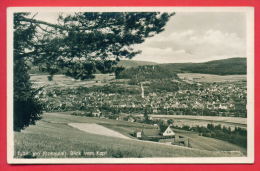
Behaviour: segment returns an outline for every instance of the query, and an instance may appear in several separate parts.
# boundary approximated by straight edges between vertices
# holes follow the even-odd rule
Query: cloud
[[[235,33],[224,32],[217,30],[210,29],[204,32],[199,32],[191,29],[177,32],[173,32],[169,35],[162,34],[148,39],[142,44],[136,47],[144,52],[133,59],[137,60],[141,60],[152,61],[160,63],[165,63],[172,62],[170,63],[187,62],[200,62],[219,59],[234,57],[246,57],[246,41]]]

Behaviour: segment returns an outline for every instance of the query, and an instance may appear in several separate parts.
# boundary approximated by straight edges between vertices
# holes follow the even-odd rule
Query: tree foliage
[[[30,81],[30,77],[28,73],[28,67],[26,64],[24,56],[25,52],[30,50],[34,46],[31,42],[35,32],[35,27],[32,25],[25,24],[19,21],[20,17],[26,16],[26,14],[22,14],[16,14],[14,17],[14,118],[14,130],[18,131],[22,129],[30,124],[33,124],[36,120],[40,119],[40,116],[42,108],[42,104],[35,97],[37,90],[32,88],[32,85]],[[29,53],[28,56],[29,58]]]
[[[59,68],[64,71],[66,75],[71,76],[77,79],[84,79],[93,78],[92,74],[99,70],[104,73],[112,71],[114,65],[121,59],[130,59],[142,51],[135,50],[134,45],[143,43],[146,38],[151,37],[163,31],[166,24],[169,19],[173,14],[153,12],[107,12],[99,13],[95,12],[93,13],[76,13],[72,15],[62,16],[59,17],[59,25],[55,25],[41,22],[33,19],[24,19],[24,21],[38,25],[44,24],[48,26],[48,31],[40,26],[44,33],[43,37],[41,32],[37,37],[37,44],[35,50],[37,55],[34,60],[35,64],[39,64],[47,71],[51,74]]]
[[[54,24],[43,21],[37,20],[24,13],[15,13],[14,16],[14,130],[19,130],[39,119],[42,109],[42,105],[36,97],[37,90],[33,89],[28,72],[27,60],[36,65],[38,65],[41,70],[46,71],[50,74],[49,80],[51,80],[53,75],[59,71],[67,75],[77,79],[86,79],[93,78],[93,74],[98,70],[104,73],[110,72],[117,69],[112,67],[121,59],[127,58],[129,59],[141,52],[134,49],[133,45],[143,43],[146,38],[151,37],[163,31],[166,23],[173,14],[153,12],[94,12],[89,13],[76,13],[68,15],[61,15],[58,19],[58,24]]]

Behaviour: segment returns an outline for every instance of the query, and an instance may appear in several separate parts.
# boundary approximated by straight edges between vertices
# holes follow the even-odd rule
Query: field
[[[177,136],[178,135],[185,136],[183,137],[189,138],[191,146],[194,149],[206,150],[213,151],[239,151],[246,155],[246,149],[230,143],[224,141],[206,137],[200,136],[196,133],[194,132],[177,129],[173,129]],[[113,124],[103,123],[99,123],[102,125],[119,132],[127,136],[128,136],[133,133],[133,130],[136,130],[138,127],[139,129],[145,126],[141,125],[143,126],[141,127],[137,125],[133,125],[118,123]],[[147,126],[147,128],[154,129],[154,127],[151,127]],[[201,125],[201,123],[197,122],[198,125]]]
[[[101,125],[93,123],[68,123],[68,125],[83,131],[88,133],[104,136],[115,137],[117,138],[130,139],[130,138],[116,131],[114,131]]]
[[[101,86],[105,85],[108,81],[114,79],[114,77],[113,75],[105,74],[95,74],[95,78],[91,80],[83,80],[85,81],[80,80],[76,80],[70,77],[63,75],[54,75],[53,81],[48,81],[48,75],[43,75],[33,74],[29,76],[32,78],[30,78],[34,85],[38,87],[46,86],[49,88],[60,87],[64,88],[77,87],[82,86],[82,87]],[[102,83],[101,81],[102,79]]]
[[[225,76],[219,75],[208,74],[190,73],[181,73],[177,74],[179,78],[185,81],[192,82],[203,82],[207,83],[218,82],[223,82],[246,81],[246,75],[223,75]]]
[[[247,118],[233,117],[228,117],[210,116],[201,116],[183,115],[149,115],[154,119],[173,119],[177,125],[177,123],[184,125],[194,126],[198,125],[202,126],[206,126],[209,123],[216,124],[214,125],[220,124],[223,126],[227,126],[232,128],[236,127],[240,127],[246,129],[247,129]]]
[[[45,113],[42,119],[35,124],[37,125],[32,125],[21,132],[15,132],[15,157],[22,158],[50,158],[55,157],[59,158],[100,157],[177,157],[208,157],[241,156],[242,154],[237,146],[222,141],[209,138],[205,138],[194,135],[197,143],[193,144],[194,148],[189,148],[177,146],[160,144],[158,143],[133,140],[128,140],[114,137],[102,136],[81,131],[68,125],[68,123],[94,123],[107,126],[129,137],[132,137],[128,134],[137,128],[152,128],[152,126],[150,125],[105,119],[83,117],[71,115],[67,113]],[[200,144],[202,139],[207,146]],[[218,151],[220,147],[222,151]]]
[[[167,118],[178,119],[197,120],[213,122],[230,123],[237,124],[246,125],[247,120],[246,118],[232,117],[227,117],[205,116],[200,116],[184,115],[150,115],[151,117],[156,118]]]

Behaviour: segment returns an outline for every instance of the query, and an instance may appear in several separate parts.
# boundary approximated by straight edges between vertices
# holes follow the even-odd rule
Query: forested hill
[[[117,65],[117,66],[121,66],[125,68],[129,68],[141,66],[148,65],[157,65],[157,63],[153,62],[146,61],[142,61],[128,60],[121,60]]]
[[[122,71],[117,77],[117,78],[132,79],[140,81],[143,80],[155,79],[172,78],[177,78],[177,77],[176,73],[170,72],[169,71],[169,70],[159,65],[146,65],[144,66],[140,66],[136,67],[128,68]]]
[[[238,57],[236,58],[232,58],[220,60],[216,60],[203,63],[175,63],[161,64],[139,61],[131,61],[133,60],[126,61],[122,61],[120,66],[127,68],[120,74],[120,78],[127,78],[139,75],[139,77],[161,77],[171,77],[177,74],[178,73],[199,73],[210,74],[223,75],[227,75],[246,74],[246,58]],[[152,67],[151,65],[153,65],[157,67]],[[146,66],[150,65],[150,67]]]
[[[131,77],[137,74],[142,74],[138,77],[146,77],[153,78],[162,76],[163,77],[171,77],[179,73],[201,73],[210,74],[223,75],[227,75],[246,74],[246,58],[239,57],[241,58],[232,58],[220,60],[216,60],[203,63],[174,63],[160,64],[153,62],[143,61],[127,60],[123,60],[118,63],[117,66],[121,66],[125,68],[120,78],[126,77],[127,78]],[[30,74],[42,74],[42,72],[38,71],[38,67],[34,67],[30,64],[31,69],[30,70]],[[151,67],[155,65],[157,67]]]
[[[175,72],[183,73],[181,72],[201,73],[208,74],[227,75],[246,74],[247,67],[246,58],[228,58],[230,59],[216,60],[203,63],[181,63],[165,64],[161,64],[160,66],[167,69],[171,72],[177,73]]]

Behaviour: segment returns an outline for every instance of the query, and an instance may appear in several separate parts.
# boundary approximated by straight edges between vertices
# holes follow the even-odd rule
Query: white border
[[[254,8],[252,7],[11,7],[7,9],[7,160],[9,164],[74,164],[72,163],[79,164],[110,164],[123,163],[127,164],[134,163],[154,164],[161,163],[167,164],[178,163],[195,163],[199,164],[220,163],[254,163]],[[246,13],[247,19],[247,85],[247,111],[248,109],[247,118],[247,127],[248,133],[247,138],[248,142],[247,147],[247,157],[188,157],[166,158],[122,158],[118,159],[110,158],[94,158],[84,159],[80,158],[60,159],[55,158],[51,159],[21,159],[13,158],[14,154],[14,143],[13,136],[14,138],[13,125],[13,53],[13,13],[16,12],[76,12],[74,11],[89,12],[122,12],[129,11],[136,12],[140,11],[147,12],[151,11],[166,12],[242,12]]]

